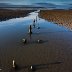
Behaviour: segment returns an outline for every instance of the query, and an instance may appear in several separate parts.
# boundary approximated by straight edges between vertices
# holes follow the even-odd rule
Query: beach
[[[72,29],[72,10],[41,10],[40,12],[40,16],[45,19],[51,22],[54,22],[55,24],[62,25],[67,28]]]
[[[0,9],[0,21],[8,20],[9,19],[22,17],[29,15],[27,14],[33,11],[36,11],[34,10],[27,10],[15,9]]]
[[[49,14],[46,10],[45,12],[43,11],[35,11],[30,13],[25,17],[18,18],[8,19],[10,20],[0,22],[0,68],[2,69],[1,72],[33,72],[29,70],[31,65],[35,66],[35,68],[36,68],[34,72],[72,72],[72,31],[69,29],[64,27],[63,24],[61,27],[58,23],[56,19],[54,20],[55,17],[58,17],[58,21],[61,15],[57,14],[58,12],[57,13],[52,11],[52,13],[50,10]],[[16,70],[12,69],[12,62],[14,59],[16,63],[19,68],[20,69]],[[32,35],[30,36],[28,32],[29,30],[29,25],[33,26],[32,27]],[[37,16],[37,22],[35,22],[35,27],[34,29],[33,24],[34,18],[35,20]],[[22,39],[27,39],[27,43],[25,45],[22,41]],[[42,41],[41,43],[36,42],[39,40],[43,40]],[[57,24],[56,24],[52,22],[57,22]],[[68,21],[69,23],[69,20],[65,20]],[[40,27],[40,29],[37,28]],[[46,14],[48,13],[48,15]],[[70,16],[71,18],[71,15]]]

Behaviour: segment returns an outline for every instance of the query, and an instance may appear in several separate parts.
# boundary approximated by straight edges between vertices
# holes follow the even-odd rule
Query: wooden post
[[[16,69],[16,64],[14,59],[13,62],[12,66],[13,65],[12,67],[15,69]]]
[[[33,25],[35,29],[35,20],[34,18]]]
[[[29,33],[32,34],[32,28],[30,24],[29,29]]]
[[[35,66],[31,65],[30,68],[31,71],[35,71],[36,70]]]

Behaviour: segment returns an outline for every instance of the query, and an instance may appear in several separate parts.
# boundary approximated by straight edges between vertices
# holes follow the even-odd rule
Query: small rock
[[[22,39],[23,44],[24,43],[27,43],[27,40],[26,39]]]
[[[40,27],[37,27],[37,29],[40,29]]]
[[[0,71],[2,70],[1,68]]]
[[[42,43],[42,40],[37,40],[38,43]]]

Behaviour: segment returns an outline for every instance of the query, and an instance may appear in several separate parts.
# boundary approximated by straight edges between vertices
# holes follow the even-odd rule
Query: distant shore
[[[39,15],[40,17],[45,19],[51,22],[54,22],[56,24],[62,25],[70,29],[72,29],[72,10],[41,10]]]
[[[23,16],[29,15],[27,14],[33,11],[36,11],[34,10],[19,10],[15,9],[17,10],[4,9],[0,9],[0,21],[2,21],[14,18],[25,17]]]

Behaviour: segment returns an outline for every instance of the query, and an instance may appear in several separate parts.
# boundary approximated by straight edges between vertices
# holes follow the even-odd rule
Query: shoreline
[[[5,9],[0,9],[0,21],[3,21],[14,18],[18,18],[27,16],[29,13],[34,11],[36,10],[17,10]]]
[[[67,28],[72,29],[72,10],[41,10],[39,14],[40,17],[47,20],[56,24],[61,25]]]
[[[12,62],[14,59],[16,63],[19,68],[16,72],[31,72],[29,70],[29,68],[31,65],[35,66],[36,70],[35,72],[72,72],[72,62],[71,64],[72,60],[72,32],[69,31],[62,28],[58,26],[53,23],[46,21],[46,20],[39,17],[38,17],[36,25],[35,29],[34,27],[32,27],[33,29],[32,31],[33,33],[30,37],[28,33],[28,28],[30,24],[32,24],[34,18],[36,18],[36,14],[38,16],[38,12],[33,12],[29,15],[31,16],[27,16],[26,15],[27,19],[23,18],[24,19],[18,22],[21,18],[17,19],[19,20],[14,19],[17,21],[12,20],[11,22],[6,21],[3,23],[4,22],[0,22],[0,24],[4,25],[1,27],[0,28],[0,67],[2,70],[2,72],[15,72],[15,71],[16,70],[12,70]],[[24,44],[22,41],[22,39],[27,39],[27,44]],[[42,43],[37,43],[38,40],[42,40]],[[40,29],[36,29],[38,28],[36,27],[40,27]],[[39,23],[39,26],[38,25]]]

